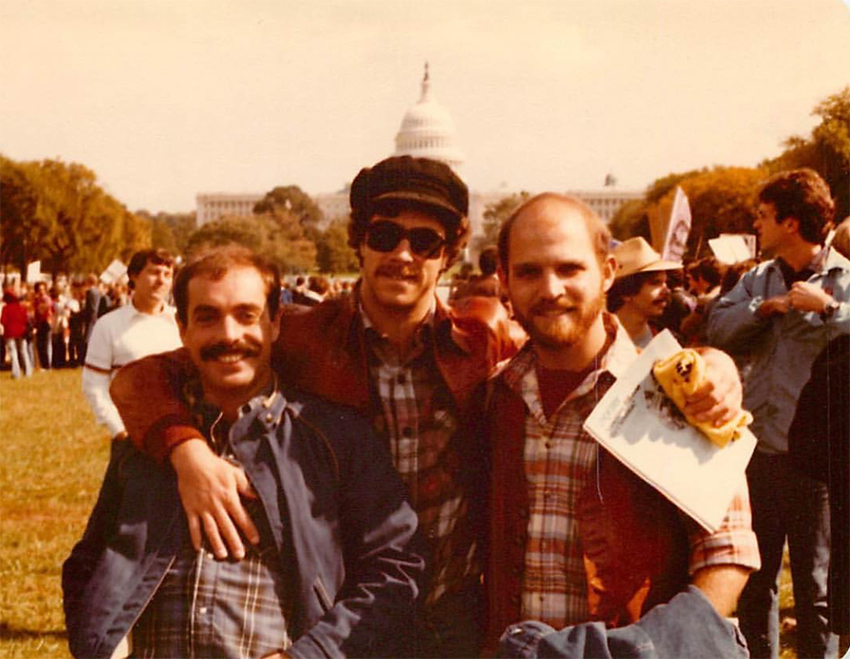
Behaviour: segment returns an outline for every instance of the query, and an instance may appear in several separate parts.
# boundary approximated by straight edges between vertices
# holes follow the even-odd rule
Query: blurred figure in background
[[[827,575],[829,566],[830,524],[827,486],[794,470],[789,457],[789,430],[801,393],[816,359],[833,339],[850,333],[850,261],[824,244],[835,210],[828,186],[813,169],[799,169],[776,174],[761,188],[755,225],[762,253],[771,258],[743,275],[735,287],[717,301],[709,318],[707,335],[711,344],[734,353],[749,353],[752,363],[744,382],[744,405],[755,417],[751,428],[759,442],[747,469],[753,512],[753,523],[762,556],[762,568],[751,577],[739,601],[739,619],[753,657],[777,658],[779,653],[779,581],[786,538],[789,548],[797,625],[797,655],[805,657],[836,657],[837,640],[828,627]]]
[[[644,348],[652,339],[656,331],[650,326],[649,321],[661,317],[669,302],[670,292],[667,286],[667,271],[682,269],[682,264],[663,260],[643,237],[635,237],[620,243],[613,251],[613,255],[617,261],[616,278],[607,295],[607,305],[610,312],[615,313],[637,348]]]
[[[107,427],[113,440],[113,451],[125,444],[129,445],[124,425],[109,393],[109,386],[115,372],[124,365],[147,355],[174,349],[182,345],[175,317],[175,309],[168,304],[172,283],[174,260],[170,253],[163,249],[149,249],[135,253],[126,269],[134,295],[131,303],[118,308],[99,319],[95,325],[88,345],[82,380],[82,388],[98,422]]]
[[[17,379],[23,375],[29,377],[32,373],[33,367],[28,350],[26,337],[28,322],[28,316],[26,308],[22,305],[18,297],[11,288],[3,292],[3,308],[0,314],[0,323],[3,329],[3,339],[11,362],[12,378]]]
[[[42,282],[37,282],[34,287],[34,317],[36,336],[36,344],[39,369],[50,370],[52,361],[52,329],[55,312],[54,303],[47,291],[46,284]]]

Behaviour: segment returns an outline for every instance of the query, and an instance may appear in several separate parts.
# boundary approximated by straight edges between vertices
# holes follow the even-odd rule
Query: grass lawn
[[[0,372],[0,436],[4,452],[0,467],[0,634],[0,658],[38,658],[69,657],[64,627],[60,582],[61,564],[81,536],[108,461],[109,439],[107,431],[97,426],[80,389],[80,373],[79,369],[35,373],[32,378],[12,381],[8,372]],[[793,600],[786,566],[781,589],[782,614],[793,616]],[[791,632],[784,632],[782,659],[791,659],[796,656],[788,644]]]
[[[81,536],[107,464],[109,452],[109,433],[96,424],[80,388],[81,371],[77,369],[35,373],[31,378],[12,381],[8,372],[0,373],[0,432],[4,455],[0,465],[0,644],[0,658],[70,657],[65,636],[60,583],[61,565],[73,545]]]

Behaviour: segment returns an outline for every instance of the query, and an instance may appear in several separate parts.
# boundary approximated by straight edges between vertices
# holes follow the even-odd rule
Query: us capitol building
[[[432,94],[428,67],[426,63],[419,100],[406,111],[395,139],[395,149],[392,155],[407,155],[430,158],[448,163],[463,179],[464,155],[457,142],[455,126],[451,114]],[[197,207],[197,227],[223,216],[244,216],[252,214],[254,205],[263,198],[264,193],[200,193],[196,195]],[[643,192],[619,190],[610,185],[597,190],[571,190],[567,192],[585,201],[605,222],[609,221],[620,207],[628,201],[642,198]],[[473,236],[483,234],[483,213],[488,205],[496,203],[513,192],[509,190],[485,192],[470,190],[469,217]],[[327,219],[347,217],[350,211],[348,189],[342,191],[319,194],[313,197]]]

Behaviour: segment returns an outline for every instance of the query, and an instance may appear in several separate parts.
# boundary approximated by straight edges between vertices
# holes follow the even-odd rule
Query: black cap
[[[362,168],[352,183],[350,193],[350,204],[353,212],[364,211],[370,213],[373,205],[377,202],[387,200],[409,201],[446,210],[459,218],[465,217],[468,212],[468,188],[447,164],[435,160],[405,156],[393,156],[382,161],[370,168]]]

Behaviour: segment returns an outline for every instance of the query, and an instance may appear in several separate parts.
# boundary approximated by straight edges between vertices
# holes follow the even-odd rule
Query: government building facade
[[[448,110],[436,100],[431,90],[430,74],[426,62],[419,100],[406,111],[395,139],[395,149],[392,155],[407,155],[430,158],[448,163],[464,180],[463,169],[465,156],[458,143],[454,122]],[[263,194],[198,193],[197,198],[197,225],[201,226],[222,216],[251,215],[255,203],[262,198]],[[606,222],[610,221],[619,208],[628,201],[642,199],[642,191],[625,191],[608,185],[596,190],[570,190],[564,191],[583,200]],[[510,190],[486,191],[470,190],[469,218],[473,237],[483,235],[483,215],[488,205],[494,204],[515,192]],[[347,217],[350,211],[347,189],[342,191],[318,194],[313,197],[327,220]]]

